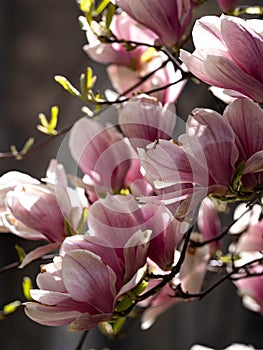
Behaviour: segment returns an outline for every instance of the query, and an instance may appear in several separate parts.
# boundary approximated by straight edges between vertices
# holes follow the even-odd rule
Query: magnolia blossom
[[[131,238],[136,231],[141,230],[145,231],[149,230],[151,233],[151,238],[148,251],[148,256],[164,270],[170,269],[173,264],[175,251],[186,229],[180,222],[176,220],[166,208],[161,204],[147,204],[140,206],[132,195],[123,196],[117,195],[113,196],[107,195],[105,199],[100,199],[91,206],[88,213],[88,221],[91,234],[101,238],[108,246],[116,248],[123,248],[129,241],[132,248],[135,244]],[[118,254],[123,254],[121,249]]]
[[[228,106],[223,116],[214,111],[202,109],[195,109],[189,117],[187,123],[187,133],[180,138],[181,146],[165,140],[161,140],[146,150],[140,149],[140,157],[147,176],[152,179],[152,183],[158,189],[165,187],[166,191],[161,198],[167,204],[174,202],[178,203],[177,217],[183,217],[197,206],[207,194],[213,194],[217,196],[238,196],[235,190],[240,188],[241,184],[243,185],[242,191],[250,193],[250,190],[261,184],[263,164],[262,152],[263,148],[262,139],[259,132],[262,130],[263,112],[256,104],[247,99],[238,99]],[[175,191],[173,186],[189,184],[193,187],[182,188],[183,186]],[[237,179],[233,177],[238,166],[240,170]],[[252,124],[250,119],[255,120]]]
[[[133,236],[132,240],[137,242],[135,248],[123,247],[124,252],[121,259],[114,249],[107,247],[105,242],[97,237],[79,236],[70,237],[65,240],[61,248],[60,257],[55,257],[54,262],[42,267],[42,271],[37,278],[37,283],[40,289],[30,290],[34,302],[25,303],[25,312],[33,320],[41,324],[52,326],[69,325],[69,330],[87,330],[102,322],[111,321],[115,307],[124,294],[135,287],[141,280],[145,271],[142,267],[145,263],[149,237],[149,233],[140,231]],[[136,251],[138,255],[136,260]]]
[[[113,86],[120,94],[124,94],[130,96],[136,92],[146,92],[150,90],[164,86],[170,83],[174,83],[181,79],[182,75],[178,69],[176,73],[171,62],[164,64],[166,56],[152,48],[148,48],[148,45],[154,44],[156,36],[153,32],[143,27],[126,14],[114,15],[110,28],[117,40],[124,40],[142,43],[146,43],[147,46],[141,45],[131,50],[126,50],[124,43],[101,43],[89,27],[87,31],[87,36],[89,43],[83,48],[92,59],[101,63],[108,64],[107,72]],[[183,88],[185,82],[181,82],[168,88],[152,93],[156,97],[163,103],[175,101]],[[157,70],[152,74],[146,80],[147,74]],[[133,88],[137,83],[138,85]]]
[[[146,196],[152,189],[141,173],[140,168],[141,168],[138,157],[128,141],[117,130],[114,126],[105,127],[95,120],[89,120],[86,118],[82,118],[74,124],[70,134],[69,145],[71,153],[77,164],[84,174],[82,184],[78,181],[79,185],[85,188],[92,202],[106,195],[106,193],[119,193],[122,189],[126,189],[133,186],[133,189],[139,193],[144,193]]]
[[[23,184],[39,184],[40,182],[36,179],[26,174],[16,171],[11,171],[2,175],[0,178],[0,216],[1,214],[0,221],[0,231],[3,232],[8,232],[9,230],[4,224],[2,219],[6,214],[8,211],[6,203],[6,194],[17,186]]]
[[[218,4],[223,12],[228,13],[226,12],[230,12],[234,10],[237,4],[237,0],[217,0]]]
[[[133,97],[127,102],[122,104],[119,109],[119,124],[124,134],[128,137],[130,142],[135,149],[138,147],[144,148],[151,142],[161,139],[171,139],[176,120],[174,107],[170,104],[166,104],[163,106],[156,98],[141,94],[141,95]]]
[[[176,1],[172,0],[166,0],[164,3],[157,0],[117,0],[117,4],[133,18],[140,23],[154,32],[158,37],[158,42],[165,45],[170,46],[175,45],[179,47],[189,24],[191,23],[193,9],[199,1],[185,0],[180,0]]]
[[[23,231],[19,231],[19,221],[28,227],[39,233],[38,239],[45,239],[50,242],[62,242],[65,237],[64,224],[65,219],[69,214],[71,207],[69,198],[66,193],[62,190],[60,194],[61,198],[63,197],[64,208],[63,212],[59,204],[55,193],[44,186],[30,185],[21,185],[23,186],[18,186],[7,194],[7,202],[8,208],[13,216],[14,220],[11,217],[9,228],[14,232],[25,238],[30,238],[30,230],[27,234],[27,230]],[[12,228],[12,221],[14,221],[14,225]]]
[[[5,229],[25,239],[46,241],[48,244],[37,248],[30,252],[25,258],[20,266],[23,267],[33,260],[58,248],[61,244],[68,234],[75,234],[82,214],[83,204],[81,200],[76,201],[77,194],[72,190],[67,188],[66,174],[63,167],[54,160],[52,160],[47,171],[47,176],[44,180],[46,185],[24,174],[19,174],[11,177],[11,181],[5,185],[9,190],[6,194],[4,189],[3,191],[6,207],[2,215],[2,221]],[[10,179],[9,173],[5,175],[6,179]],[[72,202],[77,203],[77,205],[73,207]],[[67,225],[70,232],[66,230]],[[14,181],[14,179],[19,179],[19,181]],[[85,227],[85,222],[82,226]]]
[[[67,180],[65,171],[62,165],[52,159],[46,173],[46,178],[42,178],[43,184],[36,180],[27,183],[26,181],[18,184],[5,194],[5,201],[7,210],[2,217],[6,227],[14,233],[26,239],[41,240],[45,240],[49,242],[62,242],[66,236],[65,225],[66,220],[72,227],[72,233],[77,225],[80,218],[82,209],[85,203],[80,200],[77,202],[77,194],[71,189],[67,187]],[[19,177],[20,179],[27,178],[25,174],[24,177]],[[72,203],[78,204],[74,208]],[[14,183],[11,180],[10,186]]]
[[[191,54],[181,49],[181,58],[189,70],[201,80],[208,84],[223,88],[227,90],[226,92],[232,96],[244,95],[258,102],[263,102],[263,75],[262,70],[263,48],[263,36],[259,29],[262,25],[262,20],[256,20],[246,21],[237,17],[225,16],[218,17],[212,16],[206,16],[197,21],[193,30],[193,39],[196,50]]]
[[[239,157],[237,163],[238,164],[245,162],[245,165],[243,171],[242,184],[247,188],[252,189],[262,184],[263,180],[262,164],[263,162],[263,141],[261,132],[263,127],[263,110],[257,104],[245,99],[240,99],[229,105],[225,110],[224,114],[235,135],[235,143],[239,152]]]

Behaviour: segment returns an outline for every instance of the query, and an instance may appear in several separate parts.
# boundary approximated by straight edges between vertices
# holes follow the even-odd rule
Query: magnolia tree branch
[[[195,247],[201,247],[213,242],[219,241],[220,240],[225,236],[227,235],[232,226],[240,220],[244,215],[248,213],[251,209],[249,206],[246,211],[241,214],[239,218],[235,219],[229,224],[225,230],[224,230],[218,235],[212,238],[201,242],[197,242],[192,240],[190,241],[192,246]]]
[[[129,314],[134,307],[140,302],[154,295],[160,291],[165,285],[171,281],[180,270],[181,267],[184,261],[188,246],[189,243],[192,230],[192,226],[185,234],[184,241],[180,257],[176,265],[174,266],[169,274],[161,276],[162,280],[162,281],[152,288],[146,292],[140,295],[136,296],[136,298],[133,302],[126,310],[122,311],[116,312],[116,315],[119,316],[123,317]]]
[[[263,256],[262,258],[258,258],[244,264],[240,266],[232,266],[232,271],[226,274],[209,287],[205,290],[199,293],[190,293],[183,291],[183,290],[180,283],[174,290],[175,294],[174,297],[179,297],[185,299],[196,298],[201,299],[203,298],[219,286],[228,279],[234,281],[246,278],[257,277],[262,276],[263,272],[259,273],[255,272],[250,272],[247,268],[252,266],[256,264],[261,265],[263,262]],[[242,273],[243,274],[240,276],[233,276],[235,275],[241,271]]]
[[[77,350],[81,350],[83,346],[89,332],[90,331],[85,331],[82,335],[76,348],[74,349]]]
[[[47,145],[56,138],[60,136],[62,136],[71,130],[72,126],[71,124],[70,126],[69,126],[57,131],[58,132],[54,135],[48,135],[50,136],[46,139],[38,143],[37,143],[25,152],[16,152],[14,155],[14,152],[0,152],[0,159],[17,159],[21,160],[37,151],[41,149]]]

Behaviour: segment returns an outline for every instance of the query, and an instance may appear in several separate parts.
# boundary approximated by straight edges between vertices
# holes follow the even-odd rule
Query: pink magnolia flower
[[[0,232],[8,232],[9,230],[4,224],[2,220],[2,218],[8,211],[6,204],[6,194],[17,186],[23,184],[39,184],[40,182],[36,179],[26,174],[16,171],[12,171],[2,175],[0,178],[0,216],[1,214],[0,221]]]
[[[246,21],[239,18],[228,16],[221,16],[220,18],[213,16],[206,16],[197,21],[193,30],[193,40],[196,48],[193,55],[181,49],[181,58],[189,70],[201,80],[208,84],[227,89],[226,92],[233,96],[244,95],[258,102],[263,102],[263,75],[262,70],[263,48],[263,37],[258,28],[262,24],[262,20],[258,20]]]
[[[173,1],[175,0],[166,0],[164,3],[157,0],[117,0],[117,4],[134,19],[146,27],[152,30],[158,37],[160,43],[169,46],[175,46],[180,47],[184,35],[192,19],[193,8],[197,5],[197,1],[185,0]]]
[[[68,196],[62,191],[60,195],[63,195],[64,207],[65,211],[62,212],[62,209],[59,205],[56,194],[43,186],[31,185],[24,185],[22,186],[18,186],[12,191],[7,194],[7,202],[8,208],[15,219],[16,220],[22,223],[40,234],[38,239],[43,238],[50,242],[62,242],[65,237],[64,226],[65,217],[67,217],[71,208]],[[17,231],[23,238],[30,238],[30,233]],[[16,231],[15,224],[13,230]]]
[[[80,200],[76,203],[76,194],[73,189],[68,189],[66,185],[66,175],[63,167],[55,161],[51,161],[50,166],[47,171],[46,184],[35,183],[31,184],[26,183],[20,184],[15,187],[5,195],[6,207],[6,211],[2,216],[2,220],[6,228],[11,232],[23,238],[31,240],[42,240],[50,243],[39,247],[27,254],[20,266],[22,268],[30,262],[58,248],[66,237],[70,234],[75,234],[82,215],[82,210],[84,205]],[[77,206],[73,206],[71,200],[73,199]],[[71,231],[67,231],[66,226]],[[56,169],[58,173],[55,175]]]
[[[141,158],[142,164],[146,171],[146,176],[152,179],[153,184],[158,190],[164,188],[166,191],[159,197],[165,204],[178,203],[175,216],[183,218],[188,214],[210,193],[221,195],[226,195],[230,184],[234,170],[234,166],[237,156],[237,150],[234,144],[234,134],[226,124],[220,115],[215,112],[203,110],[195,110],[187,123],[187,137],[189,137],[182,146],[176,144],[165,140],[161,140],[151,148],[149,148],[145,151],[140,148],[139,153]],[[225,170],[223,171],[218,171],[218,167]],[[185,184],[190,184],[190,187],[184,187]],[[223,142],[221,135],[225,135]],[[218,131],[214,134],[214,128]],[[198,187],[194,187],[197,183]]]
[[[25,313],[33,320],[38,323],[50,326],[60,326],[69,324],[69,330],[85,330],[94,327],[100,322],[109,321],[112,317],[114,298],[116,291],[115,283],[116,281],[116,276],[113,270],[107,265],[102,260],[98,255],[85,250],[73,250],[65,255],[62,261],[58,260],[54,260],[54,262],[43,267],[43,271],[38,277],[37,282],[40,290],[31,290],[31,296],[36,302],[25,303]]]
[[[31,290],[31,295],[35,302],[30,302],[25,304],[25,311],[28,316],[35,321],[41,324],[53,326],[69,325],[69,329],[77,331],[86,330],[96,326],[99,322],[106,322],[111,320],[116,306],[122,295],[135,287],[139,283],[143,276],[145,269],[140,269],[141,265],[141,260],[136,259],[136,254],[129,254],[129,250],[123,255],[124,259],[120,260],[114,249],[107,247],[105,243],[96,237],[80,236],[75,236],[65,240],[61,248],[61,256],[54,259],[54,262],[43,267],[41,272],[37,278],[37,283],[40,290]],[[144,235],[140,233],[138,242],[139,258],[147,247],[148,234]],[[135,271],[135,274],[128,277],[127,271]]]
[[[164,270],[170,269],[174,261],[174,255],[176,250],[185,230],[180,222],[177,221],[165,207],[161,204],[156,205],[152,204],[147,204],[140,206],[132,195],[124,196],[117,195],[113,196],[107,195],[105,199],[101,199],[95,202],[90,208],[88,214],[88,221],[91,234],[96,236],[104,240],[108,246],[116,248],[123,248],[129,241],[132,246],[134,241],[130,240],[134,233],[140,230],[145,231],[149,230],[151,234],[150,244],[147,253],[147,255]],[[123,254],[122,250],[118,253]]]
[[[18,186],[7,194],[7,202],[9,213],[6,214],[4,222],[7,228],[13,233],[26,239],[35,240],[43,240],[49,242],[49,244],[36,248],[27,255],[20,266],[21,268],[25,266],[30,262],[58,248],[69,233],[65,229],[65,222],[69,220],[69,226],[74,226],[73,222],[77,224],[81,216],[81,210],[73,211],[68,194],[62,189],[59,190],[60,201],[63,202],[63,207],[59,204],[56,193],[43,186],[31,185]]]
[[[236,8],[237,4],[237,0],[217,0],[218,4],[223,12],[226,13],[233,11]]]
[[[171,139],[176,120],[175,112],[173,106],[169,104],[162,105],[156,98],[141,94],[141,95],[133,97],[127,102],[122,104],[119,109],[119,124],[124,134],[128,137],[130,142],[135,149],[138,147],[145,148],[150,143],[160,139]]]
[[[217,211],[213,202],[209,197],[207,197],[202,201],[198,214],[198,221],[197,219],[198,226],[200,230],[201,231],[205,241],[215,238],[220,235],[222,228],[220,220],[218,216],[218,211]],[[210,249],[211,254],[221,248],[221,241],[217,240],[209,243]]]
[[[129,143],[117,130],[114,126],[105,127],[97,121],[83,118],[75,123],[70,133],[69,146],[73,157],[84,174],[83,185],[86,189],[90,199],[92,202],[98,199],[98,197],[107,195],[105,193],[119,193],[121,189],[126,189],[134,183],[134,187],[140,193],[148,194],[150,190],[149,184],[143,177],[140,171],[140,165],[137,155]]]
[[[263,110],[256,104],[247,99],[239,99],[228,106],[224,112],[224,116],[233,130],[235,135],[235,143],[239,152],[239,158],[237,163],[245,162],[245,166],[243,170],[242,184],[248,188],[254,188],[258,185],[262,184],[263,178],[262,166],[263,158],[263,141],[261,131],[263,127]]]
[[[253,101],[245,99],[237,99],[226,110],[223,117],[214,111],[202,109],[195,109],[187,120],[187,133],[180,138],[181,146],[165,140],[161,140],[146,150],[140,149],[139,152],[143,166],[146,171],[146,176],[150,178],[154,186],[158,189],[165,188],[166,192],[160,198],[167,204],[178,202],[176,216],[183,217],[197,206],[207,194],[213,194],[217,196],[239,196],[234,187],[243,185],[242,191],[250,193],[251,188],[261,183],[263,164],[262,151],[263,147],[261,138],[257,136],[259,131],[254,129],[256,125],[262,125],[262,112]],[[235,170],[242,165],[241,180],[233,185]],[[253,175],[255,180],[252,185],[245,180],[248,175]],[[182,185],[175,193],[173,186]],[[190,187],[183,188],[184,184],[190,184]],[[250,115],[255,124],[251,125]]]
[[[154,44],[156,36],[153,32],[144,28],[126,14],[122,13],[114,16],[110,28],[113,33],[118,40],[126,40],[135,42],[146,43],[147,46],[141,45],[132,50],[127,50],[122,43],[101,43],[89,28],[87,34],[89,44],[83,48],[92,59],[101,63],[108,64],[107,72],[114,88],[121,94],[129,96],[137,92],[146,92],[150,90],[164,86],[170,83],[177,82],[182,76],[179,70],[175,72],[173,64],[169,62],[159,69],[164,63],[166,56],[152,48],[148,48],[148,45]],[[169,102],[174,102],[180,94],[185,82],[181,82],[163,90],[158,91],[152,94],[164,103]],[[157,71],[144,81],[145,77],[150,73],[155,70]],[[134,84],[138,86],[133,88]]]

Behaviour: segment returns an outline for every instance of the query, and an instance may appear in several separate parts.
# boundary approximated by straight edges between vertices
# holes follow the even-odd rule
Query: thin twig
[[[63,135],[72,129],[72,125],[69,126],[64,128],[60,130],[58,130],[56,135],[50,135],[50,137],[49,138],[37,143],[31,148],[26,152],[18,152],[15,154],[12,152],[0,152],[0,159],[14,159],[20,157],[18,158],[22,159],[26,157],[44,147],[56,138]]]
[[[131,310],[140,302],[154,295],[160,291],[165,285],[171,281],[180,270],[181,267],[184,261],[188,246],[189,243],[192,230],[192,226],[185,234],[184,242],[180,257],[176,265],[174,266],[169,274],[163,276],[162,281],[152,288],[146,292],[141,295],[137,296],[136,295],[136,299],[126,310],[118,312],[117,313],[118,316],[125,316],[130,313]]]
[[[255,272],[256,273],[252,273],[248,270],[246,268],[257,263],[262,264],[263,260],[263,258],[257,258],[238,267],[233,265],[233,269],[222,277],[209,287],[205,290],[199,293],[192,293],[184,292],[182,289],[181,284],[178,285],[174,291],[175,291],[175,297],[179,297],[185,299],[195,298],[202,299],[225,281],[228,279],[233,280],[238,280],[246,278],[254,277],[258,277],[263,275],[263,272],[259,273]],[[241,269],[245,269],[245,273],[240,276],[233,277],[233,275],[235,275],[239,273]]]
[[[21,264],[21,261],[17,261],[12,263],[11,263],[0,268],[0,273],[2,273],[10,270],[17,267]]]
[[[82,346],[83,346],[85,341],[88,334],[88,331],[85,331],[82,335],[78,344],[75,350],[82,350]]]
[[[239,218],[235,219],[229,224],[225,230],[224,230],[218,235],[210,239],[200,242],[196,242],[191,240],[191,245],[195,247],[201,247],[205,245],[219,240],[223,238],[229,231],[232,226],[237,222],[246,214],[251,210],[250,206],[246,211],[241,214]]]

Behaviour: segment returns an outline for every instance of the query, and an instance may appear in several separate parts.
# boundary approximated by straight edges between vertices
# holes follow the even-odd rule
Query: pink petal
[[[192,17],[192,3],[187,2],[182,4],[171,0],[167,0],[165,4],[161,3],[157,0],[148,1],[142,0],[131,0],[128,2],[124,0],[118,0],[117,4],[127,12],[140,23],[151,29],[153,31],[158,35],[162,44],[170,46],[180,42],[182,36]]]
[[[40,184],[40,182],[36,179],[35,179],[28,175],[17,171],[10,171],[10,172],[3,174],[0,178],[0,210],[5,210],[6,206],[5,205],[5,197],[8,192],[12,190],[17,186],[23,184]]]
[[[10,212],[6,212],[4,213],[3,213],[1,218],[4,226],[7,228],[7,232],[9,231],[16,235],[25,239],[32,240],[42,240],[47,241],[47,237],[46,237],[41,233],[28,227],[21,222],[16,219]]]
[[[200,19],[196,21],[192,32],[193,40],[195,47],[202,59],[206,58],[208,53],[212,54],[215,50],[219,50],[227,54],[227,49],[224,43],[223,38],[221,32],[221,21],[219,17],[215,16],[205,16]]]
[[[175,115],[168,109],[163,107],[156,98],[150,97],[143,94],[132,98],[127,102],[123,104],[119,110],[119,123],[124,133],[129,139],[135,149],[138,147],[144,147],[151,142],[160,139],[171,139],[173,130],[175,125]]]
[[[60,245],[60,243],[54,242],[56,243],[51,243],[37,248],[33,250],[25,256],[25,257],[22,262],[19,266],[19,268],[23,268],[33,261],[57,249]]]
[[[151,234],[150,230],[143,231],[139,230],[129,239],[124,248],[125,268],[125,276],[124,280],[125,282],[129,281],[144,264],[146,264],[147,255],[150,242]]]
[[[205,166],[209,174],[213,179],[214,183],[228,186],[231,180],[234,169],[234,165],[238,155],[236,147],[234,143],[235,139],[233,131],[230,127],[219,114],[213,111],[202,109],[195,109],[192,113],[187,122],[187,132],[189,135],[189,142],[192,143],[191,148],[196,159],[206,162]],[[221,171],[217,171],[220,167]]]
[[[212,85],[238,91],[247,96],[259,102],[263,102],[262,84],[253,77],[242,70],[238,66],[228,59],[224,57],[219,56],[215,56],[209,55],[204,63],[204,69],[207,74],[213,82]]]
[[[127,90],[128,90],[132,87],[139,82],[139,78],[135,71],[129,68],[129,67],[118,65],[113,65],[113,64],[107,67],[107,73],[112,84],[115,89],[118,93],[122,94]],[[131,96],[135,89],[132,89],[128,94],[125,95],[130,96]]]
[[[119,133],[115,127],[103,127],[99,122],[83,118],[75,123],[71,131],[69,142],[69,147],[74,158],[83,172],[89,177],[91,185],[95,186],[95,189],[98,195],[115,190],[120,190],[123,186],[126,173],[130,166],[130,159],[132,159],[132,153],[131,146],[125,142],[123,136]]]
[[[207,269],[207,265],[210,257],[209,248],[206,244],[205,246],[197,248],[193,248],[189,247],[187,251],[185,259],[180,270],[180,274],[179,274],[182,285],[183,291],[191,293],[199,293],[202,287],[205,274]],[[197,242],[201,240],[201,236],[197,233],[193,233],[190,238]]]
[[[170,269],[174,262],[174,255],[177,248],[183,236],[183,232],[184,232],[182,223],[175,219],[173,219],[168,226],[166,225],[163,230],[160,234],[156,235],[151,241],[148,255],[150,259],[156,263],[161,269],[165,271]]]
[[[166,310],[170,309],[175,305],[181,302],[182,301],[181,299],[172,297],[173,293],[172,289],[171,289],[169,284],[167,284],[157,295],[152,301],[143,313],[141,319],[141,326],[142,330],[146,330],[150,328],[155,322],[161,314],[163,314]]]
[[[218,214],[218,213],[212,201],[209,197],[208,197],[203,200],[199,210],[198,219],[198,226],[205,240],[208,240],[218,236],[221,232],[222,229],[220,220]],[[212,251],[212,252],[217,250],[221,247],[221,243],[220,241],[216,241],[211,243],[210,242],[210,247]]]
[[[116,285],[118,289],[123,282],[123,267],[121,262],[114,249],[108,246],[108,242],[106,242],[100,238],[96,236],[82,235],[76,235],[71,237],[66,238],[63,243],[60,250],[60,255],[64,256],[64,255],[73,250],[80,249],[89,251],[99,256],[103,262],[103,263],[107,265],[113,270],[117,278]]]
[[[202,168],[192,156],[187,154],[182,148],[175,144],[165,140],[160,140],[157,144],[153,144],[151,148],[149,146],[146,151],[142,149],[138,150],[141,162],[147,174],[154,183],[154,185],[157,189],[166,187],[181,183],[190,183],[195,182],[203,184],[207,176],[206,170]]]
[[[36,303],[32,302],[24,303],[25,307],[25,311],[26,315],[34,321],[41,324],[51,326],[62,326],[68,324],[76,319],[80,314],[80,312],[72,310],[67,311],[60,307],[49,306]]]
[[[67,301],[72,299],[69,294],[53,291],[43,290],[35,289],[31,289],[30,292],[31,295],[34,300],[42,304],[55,306],[60,303],[61,305]]]
[[[263,276],[259,276],[257,277],[244,278],[235,282],[236,287],[237,286],[239,294],[243,297],[243,302],[244,306],[253,311],[263,313],[263,287],[262,289],[263,283]],[[261,273],[262,273],[262,267],[260,267],[254,272]]]
[[[190,72],[192,72],[196,77],[210,85],[215,85],[224,88],[224,86],[222,83],[220,86],[216,84],[215,80],[211,78],[204,68],[204,62],[202,58],[195,52],[192,54],[186,51],[181,49],[180,52],[180,58],[186,66]]]
[[[249,158],[246,162],[245,166],[243,170],[243,174],[245,174],[261,172],[263,171],[263,150],[257,152]]]
[[[237,5],[237,0],[217,0],[218,3],[221,9],[224,13],[226,13],[230,11],[233,11]]]
[[[245,21],[239,18],[235,18],[230,16],[224,16],[221,21],[221,27],[222,35],[229,51],[234,60],[242,70],[252,76],[263,84],[262,60],[263,58],[263,39],[248,26]]]
[[[237,99],[226,108],[224,112],[224,117],[226,117],[228,121],[236,136],[236,143],[240,153],[240,163],[242,160],[246,160],[254,154],[254,153],[263,149],[262,131],[263,127],[263,110],[259,106],[259,105],[253,102],[248,99],[242,98],[244,99]]]
[[[68,331],[84,331],[93,328],[98,325],[98,323],[110,321],[112,317],[112,313],[102,313],[93,315],[88,313],[81,313],[75,320],[69,324],[68,329]]]
[[[62,268],[62,275],[65,286],[67,290],[73,299],[78,301],[85,302],[92,306],[100,312],[104,313],[112,311],[114,295],[115,295],[115,288],[116,276],[110,267],[103,263],[100,257],[88,251],[82,250],[74,250],[66,254],[63,259]]]
[[[88,221],[91,232],[105,241],[109,247],[119,248],[123,248],[132,235],[141,228],[143,229],[144,218],[136,200],[132,195],[125,196],[117,195],[113,196],[107,195],[105,199],[100,199],[91,206],[88,213]]]
[[[237,243],[236,248],[236,252],[253,252],[262,251],[263,249],[263,221],[260,221],[259,223],[252,225],[248,228],[247,232],[243,233]]]
[[[134,276],[126,283],[125,283],[119,291],[117,295],[116,294],[115,302],[123,295],[128,292],[134,288],[142,281],[143,277],[146,273],[147,269],[147,265],[146,264],[138,270],[136,272]]]
[[[70,206],[70,202],[68,197],[64,190],[60,188],[58,197],[46,187],[31,185],[17,186],[14,191],[8,193],[7,198],[7,203],[10,210],[14,217],[30,228],[41,233],[51,242],[60,242],[65,238],[64,225],[65,216],[68,212],[63,212],[57,200],[61,199],[63,206],[68,209]]]
[[[66,290],[64,284],[62,280],[62,275],[61,271],[62,265],[62,257],[58,256],[54,257],[53,262],[42,266],[41,271],[38,275],[36,281],[39,288],[43,290],[53,291],[60,292],[66,292]]]
[[[62,164],[58,163],[59,162],[55,159],[51,159],[49,163],[48,168],[46,172],[46,178],[44,178],[41,180],[54,185],[59,185],[66,190],[68,181],[67,180],[67,175],[64,168]]]

